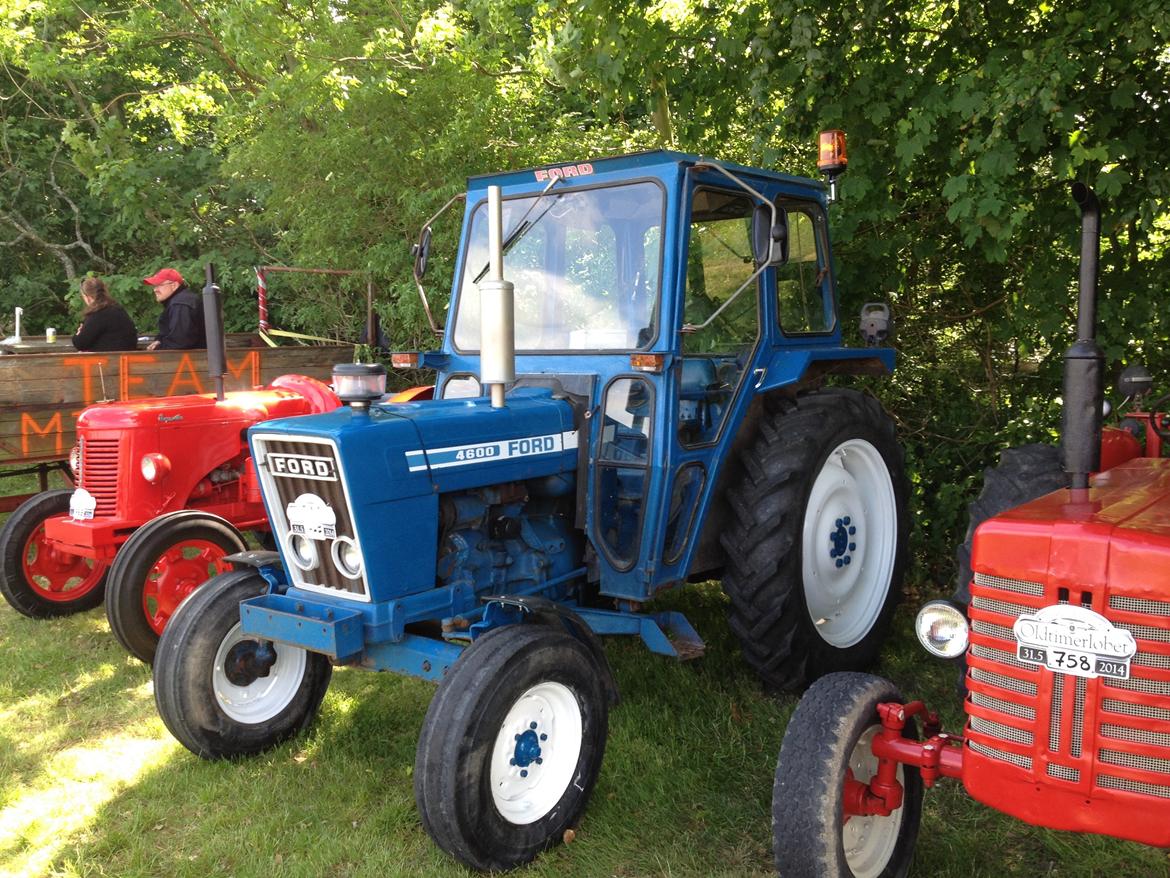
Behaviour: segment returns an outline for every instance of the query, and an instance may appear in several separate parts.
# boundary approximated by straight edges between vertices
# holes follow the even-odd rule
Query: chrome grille
[[[1170,602],[1156,601],[1116,595],[1110,597],[1109,602],[1110,608],[1146,615],[1163,616],[1170,617]]]
[[[982,620],[976,620],[971,623],[972,630],[981,634],[1003,640],[1014,640],[1014,635],[1011,628]]]
[[[1132,634],[1135,638],[1164,643],[1170,643],[1170,630],[1122,622],[1114,622],[1115,627],[1123,629]]]
[[[1170,786],[1157,785],[1100,773],[1097,777],[1097,785],[1103,788],[1115,789],[1163,798],[1170,799]]]
[[[970,697],[973,704],[991,709],[1014,716],[1031,721],[1035,719],[1035,712],[1033,708],[1025,705],[976,692],[971,692]]]
[[[976,585],[989,588],[1014,592],[1035,597],[1042,597],[1044,593],[1043,584],[1020,580],[998,577],[980,573],[975,573],[973,578]]]
[[[1132,716],[1162,721],[1170,721],[1170,710],[1163,708],[1155,707],[1144,704],[1137,704],[1107,697],[1102,700],[1102,708],[1107,711],[1125,714]]]
[[[120,441],[116,439],[104,439],[81,437],[82,468],[80,485],[93,496],[96,502],[94,517],[113,517],[117,511],[117,497],[119,474]]]
[[[1080,781],[1080,770],[1065,766],[1049,763],[1046,769],[1046,773],[1052,777],[1076,783]]]
[[[1032,761],[1030,757],[1025,756],[990,746],[974,741],[969,741],[968,745],[973,751],[986,757],[1013,764],[1029,771],[1032,767]]]
[[[1082,677],[1076,677],[1074,685],[1074,697],[1070,747],[1070,754],[1078,759],[1082,754],[1084,723],[1084,712],[1087,684],[1087,679]]]
[[[1035,666],[1026,664],[1017,659],[1014,652],[1009,652],[980,644],[974,644],[969,648],[969,653],[976,657],[990,660],[1028,671],[1035,671]]]
[[[1135,729],[1110,723],[1103,723],[1100,728],[1103,735],[1113,738],[1136,743],[1170,748],[1170,734],[1154,732],[1142,729]]]
[[[1140,651],[1131,659],[1131,664],[1146,667],[1162,669],[1170,669],[1170,655],[1158,654],[1144,651]]]
[[[1166,698],[1170,698],[1170,682],[1166,682],[1132,677],[1128,679],[1117,679],[1109,678],[1104,681],[1105,687],[1141,692]]]
[[[1170,759],[1164,759],[1102,748],[1099,752],[1098,757],[1099,761],[1107,764],[1166,774],[1170,774]]]

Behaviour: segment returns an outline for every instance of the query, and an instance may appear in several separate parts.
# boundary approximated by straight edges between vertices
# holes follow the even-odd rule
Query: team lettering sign
[[[266,459],[269,470],[273,476],[324,481],[337,481],[336,467],[332,458],[300,454],[268,453]]]
[[[547,168],[535,169],[535,178],[537,182],[547,181],[551,179],[575,177],[590,175],[594,173],[594,169],[591,163],[578,163],[578,164]]]

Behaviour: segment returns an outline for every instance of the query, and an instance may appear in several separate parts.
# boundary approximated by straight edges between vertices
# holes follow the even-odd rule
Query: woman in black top
[[[82,281],[80,291],[86,305],[83,315],[83,320],[72,340],[74,347],[81,351],[112,351],[135,350],[137,346],[137,330],[132,320],[122,307],[111,298],[103,281],[95,277],[88,277]]]

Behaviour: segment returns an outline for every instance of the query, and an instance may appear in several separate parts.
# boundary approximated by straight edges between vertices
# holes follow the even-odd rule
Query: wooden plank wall
[[[103,401],[128,400],[193,393],[214,392],[214,384],[207,375],[206,351],[146,351],[99,353],[67,352],[0,356],[0,466],[66,458],[75,442],[75,418],[86,406]],[[295,347],[236,347],[228,346],[225,390],[241,390],[265,385],[281,374],[302,374],[328,381],[334,363],[352,361],[352,348],[345,346]]]

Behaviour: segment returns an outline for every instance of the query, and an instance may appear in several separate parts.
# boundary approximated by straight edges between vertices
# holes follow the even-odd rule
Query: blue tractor
[[[167,727],[187,748],[208,759],[260,753],[310,725],[337,665],[394,671],[438,682],[417,749],[414,790],[424,826],[441,848],[474,869],[506,869],[529,861],[576,824],[598,776],[617,688],[597,635],[639,635],[654,652],[683,659],[702,654],[703,643],[681,613],[644,610],[654,596],[689,582],[721,578],[745,658],[771,689],[797,689],[824,673],[867,666],[876,655],[900,591],[907,533],[903,460],[892,423],[872,396],[825,384],[829,376],[891,372],[895,354],[885,346],[843,347],[827,224],[828,193],[823,183],[673,152],[654,152],[470,179],[449,312],[439,351],[396,357],[396,363],[436,370],[435,399],[389,404],[382,367],[349,364],[336,369],[333,386],[347,406],[327,414],[269,421],[250,429],[250,441],[278,551],[234,555],[235,570],[215,577],[180,606],[162,637],[154,664],[156,701]],[[842,137],[821,150],[832,183],[844,166]],[[429,223],[415,251],[420,294],[430,245]],[[862,323],[873,342],[883,335],[883,317],[867,306]]]

